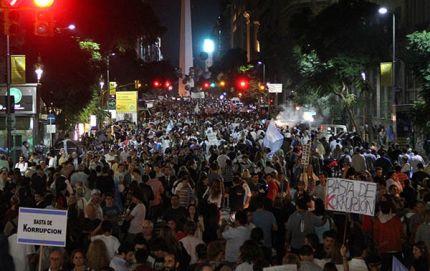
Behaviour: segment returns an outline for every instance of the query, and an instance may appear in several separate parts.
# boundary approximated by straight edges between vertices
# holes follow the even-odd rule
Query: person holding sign
[[[382,201],[380,204],[380,209],[376,219],[374,223],[373,236],[375,242],[378,249],[381,254],[383,260],[382,263],[382,270],[391,270],[392,257],[394,256],[398,258],[398,259],[402,259],[402,241],[404,238],[403,226],[401,221],[399,217],[394,214],[393,206],[392,202],[388,201]]]

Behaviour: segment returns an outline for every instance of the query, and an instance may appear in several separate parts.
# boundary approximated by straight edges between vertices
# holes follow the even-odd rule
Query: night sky
[[[162,24],[168,29],[166,34],[162,38],[162,53],[165,59],[169,60],[173,66],[179,66],[179,46],[180,24],[180,0],[147,0],[152,5],[155,12],[159,17]],[[219,14],[219,0],[191,0],[192,17],[193,37],[194,57],[198,56],[201,50],[202,43],[204,38],[212,34]]]

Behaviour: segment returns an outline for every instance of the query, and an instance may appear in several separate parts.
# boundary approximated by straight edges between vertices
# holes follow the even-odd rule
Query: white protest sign
[[[66,247],[67,216],[67,210],[46,209],[26,208],[20,207],[19,210],[17,238],[17,244],[42,245],[47,246]]]
[[[306,166],[309,164],[310,156],[311,146],[310,144],[306,144],[302,146],[302,150],[301,165]]]
[[[268,267],[263,268],[263,271],[297,271],[297,265],[295,264],[288,264],[284,265],[280,265]]]
[[[377,187],[376,183],[367,182],[337,178],[329,178],[327,183],[325,203],[327,210],[367,215],[374,216],[375,211],[376,195]]]

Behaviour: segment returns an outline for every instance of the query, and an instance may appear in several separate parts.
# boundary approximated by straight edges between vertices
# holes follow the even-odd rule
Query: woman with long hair
[[[430,270],[429,258],[429,254],[428,249],[425,244],[425,243],[421,241],[422,242],[418,242],[413,245],[413,260],[412,265],[410,270],[413,271],[426,271]]]
[[[195,234],[195,237],[199,238],[201,241],[203,237],[204,226],[204,223],[203,216],[199,214],[197,208],[195,204],[190,204],[187,209],[187,220],[192,221],[196,223],[197,227]]]
[[[89,268],[94,270],[97,271],[101,270],[102,268],[109,265],[110,261],[107,250],[105,244],[102,240],[95,240],[90,243],[87,253],[88,265]]]
[[[211,204],[215,204],[219,210],[222,206],[222,202],[224,194],[224,187],[223,182],[221,179],[217,179],[211,184],[213,185],[209,186],[203,196],[204,200],[206,198],[208,203]]]

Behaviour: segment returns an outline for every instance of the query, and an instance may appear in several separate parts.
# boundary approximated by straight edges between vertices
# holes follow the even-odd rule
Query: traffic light
[[[168,79],[167,81],[165,81],[164,85],[166,89],[169,89],[171,87],[171,83]]]
[[[203,81],[202,87],[203,85],[203,89],[208,90],[210,87],[210,83],[206,81],[204,83]]]
[[[15,35],[17,34],[19,30],[19,26],[20,16],[19,11],[15,9],[4,9],[4,33],[7,35]],[[17,6],[12,6],[15,7]]]
[[[48,8],[52,6],[54,4],[55,0],[33,0],[33,4],[38,8]]]
[[[35,23],[34,34],[37,36],[42,36],[44,37],[53,36],[55,27],[55,23],[52,14],[49,10],[39,10],[37,11],[36,12],[35,19]]]
[[[249,79],[244,77],[240,77],[242,78],[238,78],[236,84],[237,89],[240,90],[245,91],[243,90],[248,90],[249,86]]]
[[[152,83],[152,86],[155,88],[160,88],[161,86],[161,85],[160,81],[156,80],[155,79]]]
[[[223,88],[226,86],[226,82],[223,80],[222,79],[219,83],[219,85],[222,89]]]

